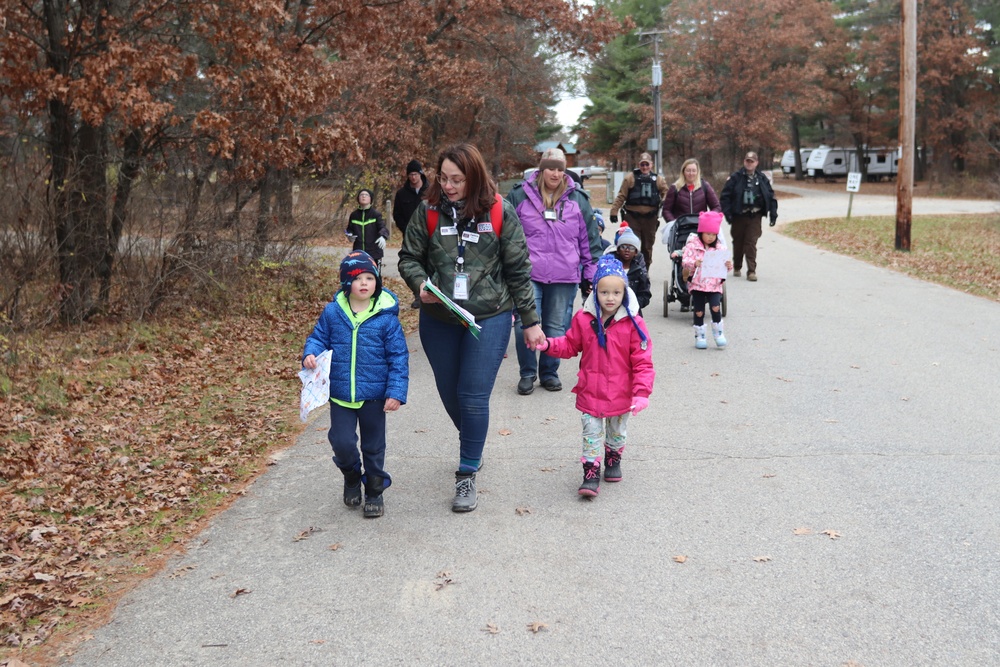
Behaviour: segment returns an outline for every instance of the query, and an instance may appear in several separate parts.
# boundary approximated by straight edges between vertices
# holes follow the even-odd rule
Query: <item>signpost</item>
[[[850,193],[849,204],[847,215],[847,220],[850,220],[854,193],[859,192],[862,176],[861,172],[848,172],[846,191]]]

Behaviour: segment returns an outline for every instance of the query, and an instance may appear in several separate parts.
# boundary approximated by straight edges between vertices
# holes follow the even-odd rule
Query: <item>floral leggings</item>
[[[588,461],[600,460],[605,446],[610,449],[620,451],[625,447],[627,435],[626,429],[629,413],[603,418],[581,413],[583,432],[583,458]]]

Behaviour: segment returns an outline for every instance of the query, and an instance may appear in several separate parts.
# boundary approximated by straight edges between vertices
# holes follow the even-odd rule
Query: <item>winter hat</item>
[[[641,243],[637,235],[629,228],[626,228],[618,234],[617,246],[628,245],[634,247],[637,251],[641,251]]]
[[[370,255],[362,250],[355,250],[350,253],[342,260],[340,268],[341,288],[349,296],[354,278],[363,273],[372,273],[376,279],[376,288],[372,296],[372,304],[376,302],[382,290],[383,285],[377,264]]]
[[[557,169],[565,171],[567,164],[566,158],[564,152],[558,148],[550,148],[543,152],[538,167],[539,171],[546,169]]]
[[[605,231],[606,225],[603,215],[600,210],[595,209],[594,213],[595,219],[601,232]]]
[[[616,246],[620,237],[625,231],[629,229],[629,226],[626,220],[623,218],[620,223],[618,231],[615,233],[614,240]]]
[[[702,233],[718,234],[720,230],[722,220],[724,216],[721,212],[711,211],[704,211],[699,214],[697,232]]]
[[[418,160],[414,159],[407,164],[406,171],[407,175],[415,172],[423,174],[422,164]]]
[[[598,302],[598,287],[601,280],[606,277],[616,277],[623,281],[625,288],[625,292],[622,304],[626,307],[627,313],[644,344],[648,340],[646,335],[636,321],[634,316],[629,308],[629,296],[630,290],[627,275],[621,262],[612,255],[603,255],[598,261],[592,283],[593,287],[592,295],[594,300],[595,308],[598,314],[597,321],[597,335],[599,344],[602,348],[606,348],[606,338],[604,326],[601,316],[600,306]]]
[[[370,205],[374,205],[374,196],[371,190],[366,188],[362,188],[358,193],[356,199],[360,202],[360,195],[364,193],[368,193],[370,200]]]

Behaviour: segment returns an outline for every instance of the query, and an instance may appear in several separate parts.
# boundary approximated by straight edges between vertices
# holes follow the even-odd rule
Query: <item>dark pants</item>
[[[384,469],[386,442],[386,416],[384,410],[384,400],[370,400],[364,402],[360,408],[352,409],[330,402],[331,424],[328,434],[328,438],[334,453],[333,462],[344,472],[353,472],[362,470],[368,480],[374,477],[385,478],[384,487],[388,487],[391,481]],[[358,431],[360,426],[360,455],[358,449]]]
[[[659,224],[658,212],[654,211],[647,214],[638,215],[631,212],[624,212],[622,218],[627,221],[629,226],[638,237],[642,246],[641,252],[646,262],[647,273],[652,262],[652,249],[655,244],[656,234]]]
[[[421,309],[419,323],[419,337],[434,375],[437,390],[447,413],[460,433],[460,464],[476,470],[481,459],[489,427],[490,398],[503,357],[510,340],[512,324],[512,311],[505,311],[492,317],[476,320],[482,327],[477,340],[465,326],[437,320]]]
[[[710,312],[712,321],[716,323],[721,322],[722,318],[721,313],[721,309],[722,293],[718,292],[691,291],[691,295],[693,316],[693,325],[700,326],[704,324],[704,315],[706,303],[711,308]]]
[[[733,216],[731,228],[734,270],[741,270],[743,263],[743,257],[746,256],[747,273],[756,273],[756,266],[757,242],[762,233],[762,222],[763,212],[746,216]]]
[[[536,311],[540,318],[543,331],[546,337],[556,337],[564,335],[570,325],[573,305],[578,287],[576,283],[556,283],[546,284],[533,281],[535,295]],[[557,380],[560,359],[541,352],[528,350],[524,342],[519,313],[515,313],[515,323],[513,334],[520,370],[520,378],[529,377],[533,379],[537,376],[541,380]]]

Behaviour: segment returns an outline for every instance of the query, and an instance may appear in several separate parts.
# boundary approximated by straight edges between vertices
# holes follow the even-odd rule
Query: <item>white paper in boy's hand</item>
[[[298,375],[303,385],[300,406],[300,418],[304,423],[312,410],[325,404],[330,400],[329,376],[332,354],[332,350],[326,350],[316,357],[316,367],[312,369],[301,368]]]
[[[701,266],[701,278],[713,278],[726,279],[728,272],[725,262],[729,260],[729,255],[728,250],[708,250],[704,254]]]

